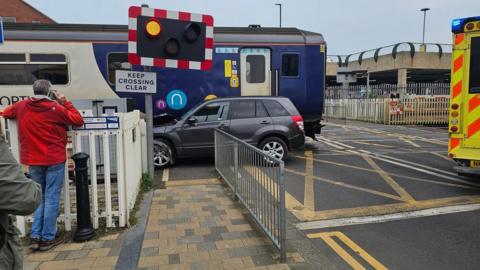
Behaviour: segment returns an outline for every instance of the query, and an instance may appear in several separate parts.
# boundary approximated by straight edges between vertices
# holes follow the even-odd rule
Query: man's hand
[[[55,96],[57,101],[58,101],[58,103],[62,104],[66,102],[67,100],[67,98],[57,90],[53,90],[52,92],[53,92]]]

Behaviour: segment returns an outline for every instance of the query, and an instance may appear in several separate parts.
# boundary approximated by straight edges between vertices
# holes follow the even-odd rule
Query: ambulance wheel
[[[160,138],[155,140],[154,139],[153,159],[154,167],[157,169],[161,169],[166,168],[170,166],[174,163],[175,159],[175,149],[173,145],[168,141],[164,139]]]

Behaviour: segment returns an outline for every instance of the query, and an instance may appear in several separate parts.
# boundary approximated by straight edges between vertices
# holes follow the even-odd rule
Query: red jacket
[[[54,101],[45,98],[41,99],[32,98],[18,102],[6,108],[1,115],[5,118],[10,119],[17,119],[20,145],[20,158],[22,164],[27,165],[48,166],[65,162],[66,158],[67,130],[67,126],[81,126],[84,122],[82,117],[79,112],[75,109],[71,102],[67,101],[62,105]]]

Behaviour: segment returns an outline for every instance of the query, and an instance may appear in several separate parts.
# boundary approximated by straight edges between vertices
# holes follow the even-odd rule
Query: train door
[[[264,48],[243,48],[240,52],[240,68],[241,96],[271,96],[271,84],[270,75],[271,65],[270,67],[271,59],[271,53],[270,49]]]

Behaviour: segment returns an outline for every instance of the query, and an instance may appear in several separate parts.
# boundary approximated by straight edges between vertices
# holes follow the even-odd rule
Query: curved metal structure
[[[403,43],[399,43],[395,44],[392,50],[392,55],[393,59],[396,59],[397,54],[397,50],[400,45],[404,44],[408,44],[410,47],[410,54],[412,58],[414,57],[415,53],[415,47],[413,43],[409,42],[401,42]]]

